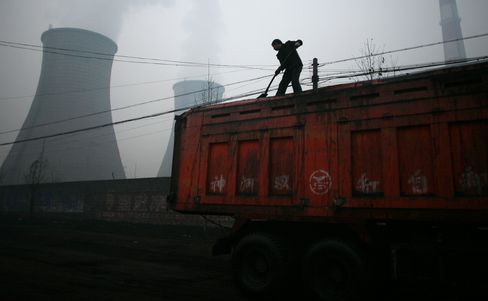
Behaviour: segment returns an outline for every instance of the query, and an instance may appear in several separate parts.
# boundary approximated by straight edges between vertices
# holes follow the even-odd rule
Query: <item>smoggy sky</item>
[[[302,39],[305,44],[298,50],[305,65],[302,78],[310,77],[308,66],[315,56],[322,63],[359,56],[367,38],[372,40],[380,49],[391,50],[442,41],[438,0],[255,0],[33,0],[0,0],[0,41],[41,45],[40,35],[50,27],[77,27],[95,31],[110,37],[118,44],[118,55],[123,55],[172,60],[210,63],[210,66],[190,67],[120,62],[114,62],[111,83],[111,102],[112,108],[173,96],[172,85],[183,78],[207,80],[207,76],[223,85],[270,75],[278,66],[274,51],[269,44],[275,38],[286,40]],[[42,57],[42,52],[0,46],[0,132],[21,128],[27,114],[37,87]],[[168,140],[173,115],[158,117],[115,127],[118,142],[127,177],[150,177],[156,175]],[[488,0],[457,0],[458,8],[464,37],[488,33]],[[395,53],[387,58],[397,66],[444,60],[442,45]],[[172,106],[171,100],[164,100],[139,107],[113,112],[114,121],[170,110]],[[261,80],[226,86],[224,97],[230,97],[256,90],[264,90],[270,77]],[[467,57],[488,56],[488,36],[465,41]],[[341,64],[327,65],[322,71],[357,69],[355,62],[346,62]],[[14,141],[17,133],[0,134],[0,143]],[[0,146],[0,164],[8,153],[10,146]],[[260,69],[239,68],[234,65],[254,66]],[[228,65],[235,66],[215,66],[211,64]]]

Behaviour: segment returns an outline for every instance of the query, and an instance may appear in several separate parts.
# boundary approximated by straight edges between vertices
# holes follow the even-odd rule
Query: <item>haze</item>
[[[204,63],[196,68],[172,65],[114,62],[111,83],[111,106],[116,108],[146,101],[173,96],[172,85],[180,79],[211,79],[223,85],[253,79],[272,74],[278,65],[271,42],[275,37],[285,40],[303,39],[304,43],[299,52],[305,65],[302,78],[310,77],[308,66],[315,56],[322,63],[359,56],[366,40],[371,39],[383,50],[393,50],[442,41],[438,0],[343,0],[339,1],[311,0],[298,1],[284,0],[259,1],[211,0],[167,0],[153,1],[117,0],[0,0],[0,40],[41,46],[40,35],[50,27],[76,27],[95,31],[110,37],[118,44],[118,55]],[[8,47],[0,44],[0,132],[18,129],[22,126],[34,96],[39,76],[42,52]],[[119,148],[127,177],[154,177],[158,171],[169,136],[173,116],[169,114],[161,117],[115,126]],[[488,33],[488,0],[457,0],[464,37]],[[397,66],[443,61],[442,45],[395,53],[391,57]],[[114,121],[166,111],[172,109],[172,100],[168,99],[137,107],[113,112]],[[231,97],[266,88],[269,78],[227,86],[224,97]],[[488,56],[488,36],[465,41],[467,57]],[[326,66],[331,71],[357,68],[353,61]],[[0,143],[14,141],[17,133],[0,134]],[[10,146],[0,146],[0,165],[8,153]],[[234,65],[240,65],[253,68],[242,68]]]

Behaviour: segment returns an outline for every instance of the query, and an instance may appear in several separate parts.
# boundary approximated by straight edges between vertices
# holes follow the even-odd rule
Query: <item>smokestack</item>
[[[185,81],[177,82],[173,87],[175,98],[174,106],[175,110],[187,108],[210,102],[220,101],[223,97],[225,89],[222,85],[211,81],[195,80],[191,80],[189,81]],[[168,144],[168,146],[158,173],[158,177],[167,177],[171,176],[172,161],[173,157],[174,137],[174,122],[173,126]],[[175,112],[175,115],[179,115],[188,109]]]
[[[117,46],[112,40],[98,33],[74,28],[58,28],[48,30],[42,34],[43,52],[42,67],[36,94],[22,129],[18,134],[17,141],[63,132],[110,123],[112,119],[110,112],[83,118],[76,117],[97,112],[110,110],[110,80],[113,57],[117,50]],[[31,180],[33,171],[38,173],[40,182],[61,182],[126,178],[118,149],[114,129],[110,126],[80,133],[14,144],[2,166],[3,184],[28,184]],[[43,126],[39,125],[67,119],[68,121]]]
[[[455,0],[439,0],[441,20],[440,24],[442,28],[443,41],[447,41],[451,40],[460,39],[463,37],[460,23],[462,21],[459,17],[456,2]],[[465,46],[463,39],[455,42],[444,43],[444,51],[445,61],[464,59],[466,58]]]

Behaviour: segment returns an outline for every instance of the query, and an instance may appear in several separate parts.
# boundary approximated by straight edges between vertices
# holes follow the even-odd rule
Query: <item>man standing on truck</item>
[[[275,77],[283,70],[285,70],[277,91],[276,96],[280,96],[285,95],[286,89],[291,81],[294,93],[298,93],[303,92],[299,80],[300,74],[302,70],[303,65],[301,60],[297,52],[297,48],[303,45],[303,43],[301,40],[293,41],[287,41],[284,45],[280,39],[276,39],[272,41],[272,46],[277,52],[278,50],[277,57],[280,62],[280,66],[275,72]]]

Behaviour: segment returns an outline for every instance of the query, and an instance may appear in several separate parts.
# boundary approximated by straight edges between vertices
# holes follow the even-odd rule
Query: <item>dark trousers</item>
[[[299,80],[300,75],[302,70],[302,66],[296,66],[289,68],[285,69],[283,76],[278,88],[276,95],[277,96],[285,95],[286,89],[291,81],[292,85],[294,93],[298,93],[302,92],[302,89]]]

